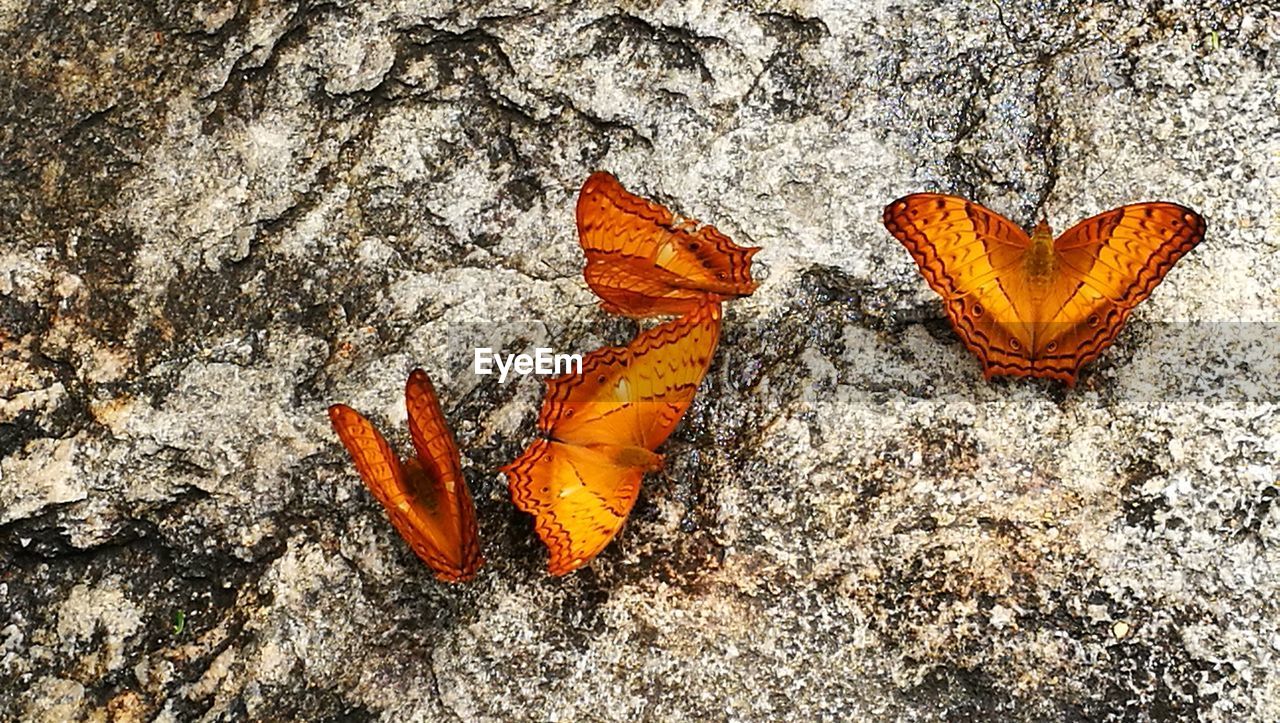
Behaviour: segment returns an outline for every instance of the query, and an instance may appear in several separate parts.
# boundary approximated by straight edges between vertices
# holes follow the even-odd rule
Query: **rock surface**
[[[0,1],[0,622],[0,718],[37,719],[445,718],[1100,719],[1280,720],[1280,548],[1277,336],[1280,326],[1280,16],[1266,4],[899,2],[696,3],[696,9],[596,2],[63,3]],[[572,210],[578,184],[597,168],[748,245],[760,245],[757,294],[729,305],[716,364],[620,538],[588,570],[551,580],[529,518],[511,507],[498,469],[530,439],[542,389],[534,377],[506,383],[470,373],[471,349],[482,343],[514,352],[540,341],[569,352],[626,341],[634,325],[602,314],[583,283]],[[1182,260],[1075,388],[1030,380],[984,380],[904,250],[878,223],[886,202],[919,189],[963,193],[1025,224],[1046,213],[1057,228],[1124,202],[1165,198],[1197,208],[1210,221],[1207,241]],[[489,562],[473,585],[444,587],[413,557],[360,484],[323,413],[336,400],[362,409],[404,446],[402,381],[419,364],[433,374],[460,440]]]

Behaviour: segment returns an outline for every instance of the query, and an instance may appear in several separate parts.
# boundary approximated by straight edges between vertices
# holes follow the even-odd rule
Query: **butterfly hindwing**
[[[504,469],[510,478],[510,489],[514,504],[535,517],[535,530],[549,550],[549,572],[553,575],[563,575],[587,563],[606,547],[623,525],[638,496],[645,468],[618,464],[608,452],[592,448],[538,439]]]

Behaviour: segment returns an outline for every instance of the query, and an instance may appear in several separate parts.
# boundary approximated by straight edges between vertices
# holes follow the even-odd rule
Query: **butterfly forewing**
[[[632,445],[653,450],[663,442],[686,411],[708,367],[718,341],[721,313],[718,302],[704,302],[688,315],[656,326],[640,334],[626,347],[603,347],[584,356],[581,374],[569,374],[550,380],[538,427],[555,439],[581,445],[601,444]]]
[[[944,309],[960,339],[982,362],[986,373],[1019,359],[1022,350],[1031,346],[1032,333],[1027,323],[1029,311],[1015,306],[1021,281],[1017,275],[1031,241],[1022,229],[997,213],[959,197],[936,194],[913,194],[887,205],[884,214],[885,227],[909,250],[929,285],[943,297]]]
[[[425,471],[424,480],[433,492],[433,496],[441,500],[441,512],[443,516],[432,529],[449,530],[456,546],[445,549],[456,550],[455,567],[464,575],[473,576],[483,562],[479,549],[478,530],[473,500],[461,470],[460,456],[454,436],[445,419],[435,391],[427,374],[422,369],[414,369],[406,383],[406,406],[411,439],[419,461]]]
[[[462,479],[459,453],[452,433],[445,420],[437,396],[429,378],[423,370],[415,368],[408,378],[405,389],[406,407],[411,440],[419,459],[434,479],[439,479],[452,493]]]
[[[328,410],[333,428],[348,451],[363,481],[380,504],[389,508],[400,491],[405,489],[405,474],[399,460],[384,438],[369,421],[353,408],[340,404],[334,404]]]
[[[649,330],[638,336],[631,346],[630,382],[633,398],[637,401],[635,428],[639,431],[640,446],[653,450],[663,443],[674,430],[690,406],[701,382],[708,370],[718,342],[721,325],[721,309],[718,302],[706,302],[688,315]]]
[[[1190,209],[1171,203],[1153,202],[1124,206],[1083,221],[1062,234],[1055,242],[1065,275],[1091,288],[1101,296],[1117,304],[1132,307],[1146,299],[1175,263],[1203,239],[1206,226],[1202,217]]]
[[[998,273],[1018,261],[1030,242],[1025,232],[1015,224],[997,213],[959,197],[936,194],[914,194],[894,201],[884,209],[884,225],[911,253],[925,278],[936,291],[946,297],[965,295],[995,278]]]

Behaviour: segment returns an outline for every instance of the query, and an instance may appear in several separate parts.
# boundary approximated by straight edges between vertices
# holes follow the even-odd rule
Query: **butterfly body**
[[[1041,292],[1051,284],[1055,268],[1055,256],[1053,248],[1053,237],[1049,226],[1046,220],[1040,222],[1035,228],[1030,236],[1031,245],[1026,256],[1026,272],[1029,284],[1040,288]]]
[[[1148,296],[1176,261],[1204,237],[1205,221],[1191,209],[1165,202],[1130,204],[1084,220],[1054,239],[1046,220],[1027,233],[1008,219],[964,198],[935,194],[914,194],[888,204],[883,215],[886,228],[908,248],[929,285],[942,296],[944,309],[960,339],[982,361],[984,376],[1005,375],[1053,378],[1073,385],[1081,367],[1099,355],[1112,342],[1134,307]]]
[[[609,452],[616,464],[620,466],[640,468],[646,471],[660,471],[664,465],[664,460],[663,456],[642,447],[632,446],[613,447]]]

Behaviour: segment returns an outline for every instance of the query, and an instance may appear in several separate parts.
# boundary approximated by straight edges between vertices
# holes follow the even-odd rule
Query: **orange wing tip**
[[[440,408],[438,396],[429,375],[422,368],[415,368],[410,373],[405,384],[405,392],[406,402],[416,397],[424,397],[433,407]]]
[[[621,188],[621,184],[614,175],[607,171],[597,170],[590,174],[583,184],[580,191],[580,195],[584,195],[596,192],[600,189],[605,187],[614,186]]]
[[[587,558],[572,558],[568,560],[559,560],[553,559],[548,561],[548,573],[552,576],[557,577],[561,577],[580,569],[590,563],[594,558],[594,556]]]
[[[422,385],[433,389],[429,376],[422,368],[414,368],[410,373],[407,382],[409,384]]]

